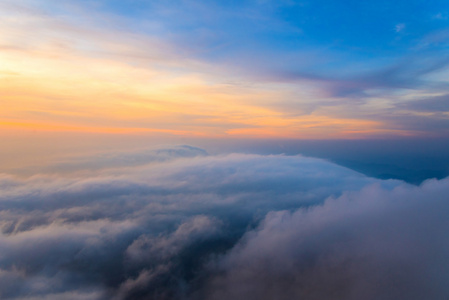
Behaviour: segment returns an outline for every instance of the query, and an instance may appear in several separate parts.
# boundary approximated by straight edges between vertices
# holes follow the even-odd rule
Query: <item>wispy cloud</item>
[[[449,18],[447,13],[440,12],[431,17],[434,19],[439,20],[447,20]]]
[[[396,23],[395,30],[398,34],[399,33],[405,30],[406,26],[404,23],[398,23],[397,25]]]

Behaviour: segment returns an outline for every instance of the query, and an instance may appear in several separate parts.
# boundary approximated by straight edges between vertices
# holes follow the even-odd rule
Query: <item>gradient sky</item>
[[[335,299],[356,300],[449,299],[449,69],[449,0],[404,1],[177,0],[0,0],[0,298],[6,300],[248,300]]]
[[[50,133],[153,134],[188,137],[243,138],[349,139],[396,137],[447,137],[449,133],[449,55],[449,3],[445,1],[255,1],[143,1],[139,0],[87,1],[3,0],[0,5],[0,124],[2,135],[41,131]]]

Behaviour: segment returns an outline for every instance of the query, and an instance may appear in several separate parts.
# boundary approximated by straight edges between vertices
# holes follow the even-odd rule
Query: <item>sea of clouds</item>
[[[355,299],[447,299],[449,295],[449,179],[429,180],[418,186],[395,180],[382,180],[371,178],[324,160],[300,156],[238,154],[209,155],[203,150],[189,145],[130,153],[112,153],[73,159],[42,168],[31,176],[0,174],[0,299],[48,299],[110,299],[114,300],[135,299]]]

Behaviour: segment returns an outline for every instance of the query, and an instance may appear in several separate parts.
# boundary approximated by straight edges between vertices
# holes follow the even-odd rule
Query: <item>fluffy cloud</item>
[[[248,233],[230,253],[221,259],[215,268],[207,292],[207,299],[423,299],[441,299],[447,297],[449,290],[447,286],[449,262],[449,239],[447,235],[449,204],[447,196],[449,191],[449,180],[431,180],[419,187],[406,185],[399,186],[390,192],[377,185],[369,186],[358,192],[346,193],[337,199],[329,199],[324,204],[308,209],[301,209],[293,213],[284,211],[269,213],[257,229]]]
[[[447,221],[441,218],[449,210],[444,198],[449,188],[448,180],[427,182],[419,188],[396,181],[383,181],[371,178],[323,160],[296,156],[234,154],[210,157],[198,148],[185,147],[147,152],[133,160],[130,154],[108,156],[87,172],[82,172],[69,163],[60,164],[49,172],[23,179],[3,174],[0,179],[0,294],[3,299],[202,299],[243,298],[285,298],[309,295],[323,299],[330,298],[337,292],[347,298],[370,294],[377,300],[385,296],[418,295],[431,287],[436,295],[443,295],[444,264],[437,267],[438,260],[445,259]],[[125,157],[110,168],[104,167],[115,157]],[[428,277],[419,281],[419,270]],[[376,286],[386,289],[370,293]],[[95,157],[82,160],[86,164]]]

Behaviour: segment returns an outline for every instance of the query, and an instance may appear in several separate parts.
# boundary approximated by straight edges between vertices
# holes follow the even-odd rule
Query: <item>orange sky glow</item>
[[[175,46],[152,37],[105,29],[88,30],[55,20],[49,20],[38,14],[34,15],[18,10],[15,17],[4,18],[0,33],[0,80],[0,127],[3,134],[17,130],[68,132],[85,132],[115,134],[154,133],[183,136],[219,137],[318,139],[341,138],[367,138],[373,136],[411,136],[419,133],[403,128],[393,128],[381,120],[370,117],[370,111],[389,108],[388,98],[378,102],[373,106],[368,101],[354,112],[348,101],[334,102],[321,88],[320,83],[302,82],[286,83],[257,81],[246,77],[237,70],[222,64],[214,64],[181,55]],[[320,106],[310,109],[319,100],[332,105]],[[39,36],[29,36],[28,32],[32,26]],[[414,98],[409,93],[402,98]]]

